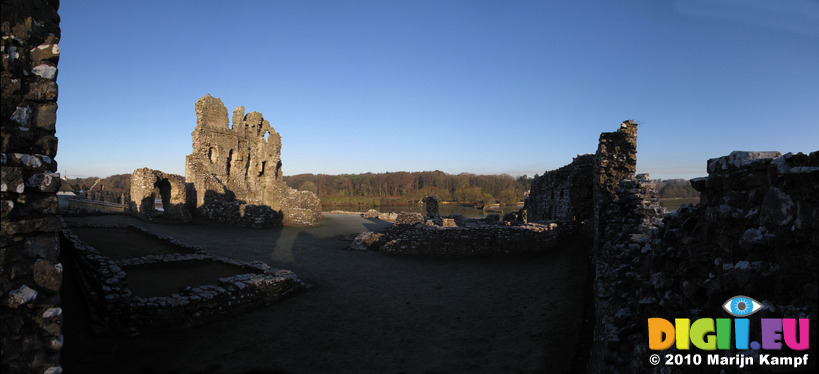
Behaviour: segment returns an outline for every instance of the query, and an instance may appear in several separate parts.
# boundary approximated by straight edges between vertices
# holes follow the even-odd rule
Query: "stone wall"
[[[130,210],[132,214],[144,220],[149,221],[158,216],[167,219],[184,222],[192,222],[192,215],[189,208],[187,192],[188,188],[185,182],[185,178],[179,175],[169,174],[146,168],[136,169],[131,175],[130,200]],[[158,197],[162,200],[163,212],[158,212],[155,208],[155,201]]]
[[[595,276],[593,287],[595,318],[594,342],[588,368],[590,372],[622,373],[654,370],[658,372],[707,372],[707,367],[667,367],[649,365],[646,326],[648,318],[708,318],[727,317],[721,305],[733,296],[748,295],[762,302],[766,308],[749,318],[757,327],[761,318],[808,318],[815,321],[817,314],[819,227],[819,153],[782,155],[778,152],[734,152],[727,156],[708,161],[708,177],[695,179],[690,182],[702,195],[698,206],[687,205],[668,215],[657,204],[656,192],[647,176],[623,179],[612,189],[615,180],[631,169],[629,155],[610,157],[608,166],[622,172],[601,172],[600,200],[595,200],[598,219],[596,247],[594,258]],[[732,350],[716,352],[729,357],[740,353],[752,357],[760,355],[758,351]],[[810,326],[810,336],[816,336],[816,323]],[[809,362],[810,367],[801,369],[817,368],[815,362]],[[815,344],[809,354],[816,356]],[[787,350],[777,354],[788,355]]]
[[[55,158],[57,152],[56,123],[57,99],[57,65],[59,58],[60,21],[57,1],[2,0],[2,26],[2,58],[0,118],[2,125],[2,146],[0,152],[2,179],[0,186],[0,265],[2,296],[0,303],[0,345],[2,349],[2,373],[59,372],[59,355],[63,342],[61,333],[62,315],[59,292],[62,281],[62,267],[58,259],[60,252],[58,234],[60,226],[56,213],[58,206],[56,192],[61,185]]]
[[[385,229],[380,233],[365,232],[360,235],[351,243],[350,250],[376,250],[386,254],[405,256],[450,257],[521,257],[548,253],[558,245],[560,240],[573,233],[575,229],[569,225],[560,227],[556,224],[531,224],[499,222],[496,215],[489,219],[466,219],[461,216],[425,219],[420,213],[398,213],[394,225]]]
[[[549,221],[570,222],[576,220],[582,221],[592,217],[593,186],[595,155],[591,154],[577,156],[570,164],[553,171],[548,171],[532,181],[529,194],[526,198],[524,208],[527,212],[527,218],[531,221]]]
[[[757,326],[761,318],[808,318],[816,321],[817,311],[819,228],[819,152],[782,155],[778,152],[736,152],[707,162],[708,177],[691,180],[692,186],[702,194],[698,206],[686,205],[669,214],[661,207],[654,184],[647,175],[636,175],[637,124],[625,120],[617,131],[601,134],[597,152],[593,157],[581,156],[571,164],[536,179],[526,202],[530,220],[566,220],[589,218],[591,230],[586,233],[594,238],[592,299],[594,314],[593,341],[587,368],[589,372],[606,373],[708,371],[706,367],[649,365],[647,318],[710,318],[727,317],[721,306],[732,296],[747,295],[760,301],[767,307],[750,318]],[[741,353],[753,357],[760,352],[728,350],[717,352],[728,357]],[[585,199],[572,200],[572,190],[582,189]],[[585,171],[591,162],[591,189]],[[810,336],[816,336],[816,323],[811,323]],[[591,202],[591,215],[566,213],[586,212]],[[815,343],[809,354],[816,358]],[[813,359],[807,369],[817,368]]]
[[[130,201],[130,195],[128,191],[120,191],[98,190],[92,191],[86,191],[86,198],[89,200],[97,201],[114,204],[128,205]]]
[[[527,224],[511,226],[505,226],[497,224],[486,224],[475,227],[454,227],[450,226],[417,224],[417,225],[390,236],[387,242],[379,248],[380,252],[393,255],[441,257],[510,257],[529,256],[547,253],[557,247],[560,230],[547,225]]]
[[[244,113],[244,107],[235,108],[233,115],[233,128],[229,127],[227,110],[220,99],[207,95],[197,101],[195,108],[197,116],[197,125],[192,134],[194,151],[186,157],[186,180],[193,185],[191,200],[198,214],[223,222],[258,227],[276,226],[282,224],[290,226],[314,226],[322,216],[319,198],[313,193],[289,188],[282,179],[281,137],[258,112]]]

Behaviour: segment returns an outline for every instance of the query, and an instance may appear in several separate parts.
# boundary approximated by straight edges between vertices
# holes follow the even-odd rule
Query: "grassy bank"
[[[660,198],[660,204],[668,209],[668,211],[674,211],[678,210],[681,205],[690,203],[691,204],[698,204],[700,200],[698,197],[693,198]]]

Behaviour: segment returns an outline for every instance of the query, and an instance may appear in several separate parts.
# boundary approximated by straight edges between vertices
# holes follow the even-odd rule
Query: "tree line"
[[[655,180],[657,192],[661,198],[698,198],[700,193],[692,187],[688,180],[682,179],[670,179],[668,180]]]
[[[489,204],[514,205],[523,200],[524,193],[529,189],[532,179],[525,175],[515,178],[508,174],[494,175],[478,175],[469,173],[449,174],[437,170],[418,172],[396,172],[330,175],[324,174],[302,174],[283,177],[288,185],[297,189],[316,193],[325,205],[339,204],[376,205],[395,205],[414,204],[427,195],[435,195],[442,201],[466,204]]]
[[[356,205],[379,206],[412,205],[428,195],[435,195],[442,201],[464,204],[489,205],[497,203],[501,205],[515,205],[523,200],[525,192],[529,190],[533,178],[526,175],[515,177],[508,174],[492,175],[478,175],[469,173],[451,174],[437,171],[372,173],[331,175],[325,174],[302,174],[283,177],[288,185],[297,189],[316,193],[324,205]],[[697,198],[699,194],[686,179],[671,179],[669,180],[655,180],[657,190],[661,198]],[[104,178],[98,183],[96,188],[119,191],[130,190],[130,174],[118,174]],[[100,178],[95,177],[67,179],[62,182],[74,191],[87,190]]]
[[[120,174],[114,175],[104,178],[95,177],[75,178],[67,178],[62,181],[63,186],[69,186],[72,191],[76,193],[80,191],[88,191],[96,182],[95,189],[99,189],[111,191],[126,191],[130,190],[130,173],[126,174]],[[100,182],[96,183],[99,180]]]

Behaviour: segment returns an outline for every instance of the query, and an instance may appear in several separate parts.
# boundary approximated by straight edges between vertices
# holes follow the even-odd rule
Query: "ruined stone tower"
[[[235,108],[233,115],[233,128],[229,126],[227,110],[220,99],[207,95],[195,102],[197,124],[192,134],[194,151],[186,157],[186,181],[189,185],[188,200],[197,213],[219,221],[255,227],[275,226],[282,224],[290,226],[313,226],[321,217],[321,208],[319,198],[313,193],[289,188],[282,179],[281,146],[281,137],[259,112],[244,113],[244,107]]]

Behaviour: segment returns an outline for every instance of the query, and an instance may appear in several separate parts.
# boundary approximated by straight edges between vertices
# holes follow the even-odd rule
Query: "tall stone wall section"
[[[2,358],[1,373],[53,373],[59,371],[59,355],[63,342],[61,333],[62,317],[59,292],[62,281],[62,267],[59,261],[60,250],[58,233],[61,226],[56,214],[58,206],[56,192],[61,185],[55,158],[57,152],[56,123],[57,99],[57,65],[59,58],[60,21],[57,1],[3,0],[0,14],[2,18],[2,58],[0,119],[2,124],[2,149],[0,153],[2,180],[0,188],[0,265],[2,296],[0,303],[0,343]]]
[[[149,221],[158,216],[175,221],[188,222],[192,221],[192,214],[188,208],[187,185],[184,177],[146,168],[136,169],[131,175],[130,200],[130,210],[132,214],[144,220]],[[156,198],[162,200],[163,211],[160,215],[154,207]]]
[[[581,221],[591,218],[593,214],[593,189],[594,167],[596,158],[595,154],[577,155],[570,164],[553,171],[549,171],[532,181],[529,194],[526,199],[524,208],[527,212],[528,221],[557,221],[562,222]]]
[[[186,182],[192,185],[190,200],[192,207],[199,214],[213,219],[230,223],[260,227],[281,225],[298,226],[314,226],[321,217],[320,201],[315,194],[289,188],[283,180],[281,168],[281,137],[258,112],[244,113],[244,107],[235,108],[233,115],[233,128],[229,127],[227,110],[220,99],[207,95],[196,101],[197,124],[192,134],[194,151],[186,158]]]
[[[629,317],[627,309],[622,312],[617,308],[640,303],[625,292],[617,292],[616,285],[637,274],[627,273],[628,265],[638,256],[633,252],[638,250],[637,246],[631,245],[632,235],[643,222],[642,213],[643,204],[634,193],[642,190],[641,185],[635,179],[637,143],[637,124],[627,121],[622,123],[616,132],[601,133],[595,163],[593,199],[593,224],[594,246],[593,263],[595,278],[592,285],[594,301],[595,321],[592,350],[589,362],[591,372],[606,372],[608,363],[619,359],[620,351],[630,347],[630,343],[621,337],[622,331],[617,329],[614,321]],[[605,314],[612,309],[617,309],[618,314]]]

